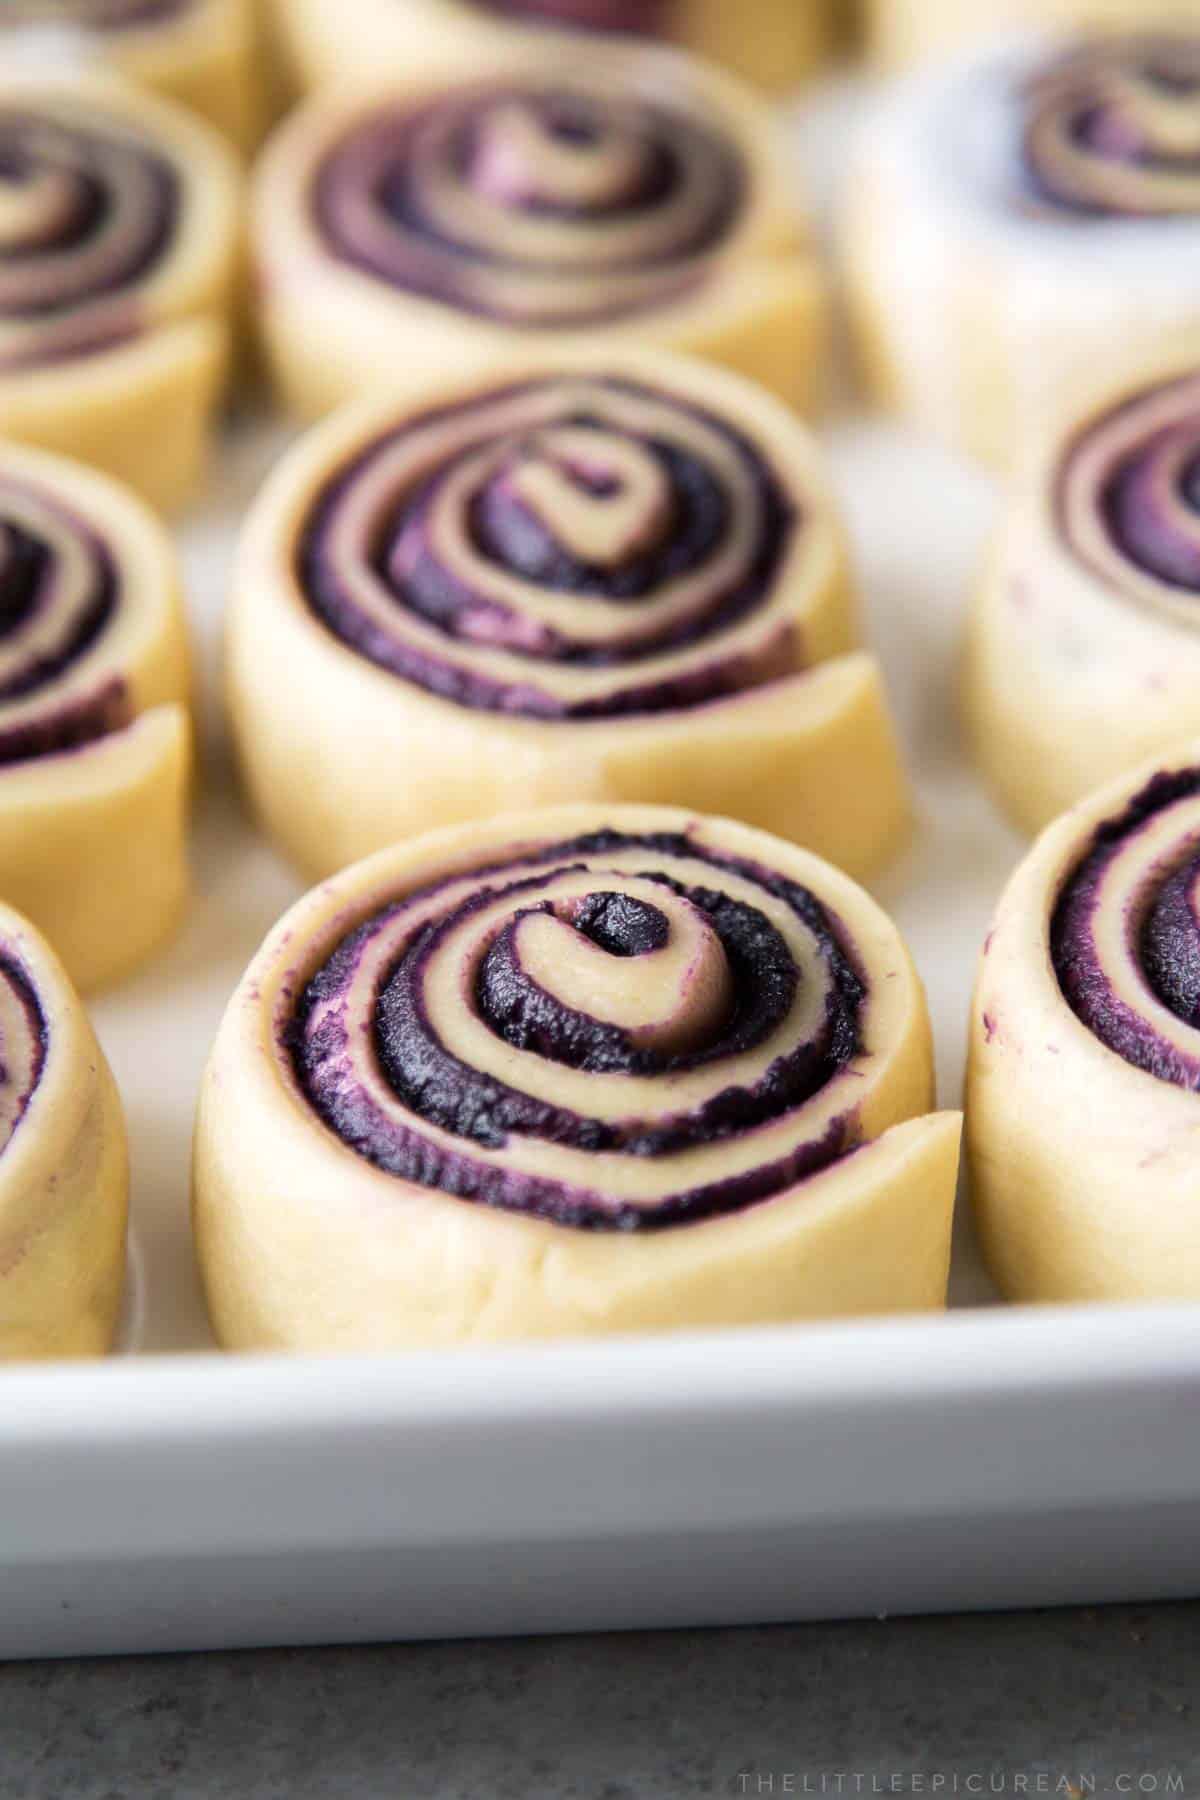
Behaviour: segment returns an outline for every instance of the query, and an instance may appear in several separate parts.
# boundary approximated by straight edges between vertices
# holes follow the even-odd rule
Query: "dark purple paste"
[[[667,0],[474,0],[479,8],[515,19],[567,29],[649,36],[664,36],[668,9]]]
[[[35,988],[21,963],[8,951],[0,950],[0,978],[17,1004],[22,1018],[22,1025],[33,1051],[26,1090],[17,1097],[13,1110],[8,1137],[0,1147],[2,1151],[24,1114],[42,1076],[49,1043],[49,1026]],[[4,1041],[0,1037],[0,1087],[6,1086],[14,1079],[6,1058],[8,1053]]]
[[[1050,926],[1050,952],[1061,990],[1077,1016],[1102,1042],[1131,1065],[1178,1086],[1200,1090],[1200,1062],[1158,1034],[1151,1023],[1114,991],[1097,946],[1093,925],[1101,885],[1114,859],[1135,843],[1139,834],[1165,809],[1200,792],[1200,770],[1190,769],[1156,775],[1116,818],[1098,827],[1089,849],[1060,892]],[[1137,961],[1152,992],[1177,1017],[1190,1026],[1200,1021],[1200,939],[1189,893],[1200,874],[1200,837],[1181,842],[1178,859],[1167,869],[1149,865],[1137,913],[1126,922]]]
[[[34,495],[39,505],[57,512],[87,554],[90,587],[69,627],[50,653],[24,659],[0,686],[0,766],[82,747],[126,725],[132,715],[126,683],[115,677],[66,704],[51,704],[36,716],[9,723],[3,709],[50,686],[90,650],[112,621],[118,602],[119,580],[109,548],[82,520],[64,510],[44,491]],[[0,643],[19,641],[27,624],[49,608],[58,572],[54,547],[15,518],[5,516],[5,484],[0,481]]]

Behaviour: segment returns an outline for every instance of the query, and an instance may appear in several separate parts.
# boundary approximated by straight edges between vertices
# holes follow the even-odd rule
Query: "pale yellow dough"
[[[857,645],[858,629],[843,535],[818,448],[807,430],[772,397],[724,371],[650,351],[523,360],[494,366],[488,379],[412,380],[407,395],[350,410],[311,433],[276,471],[251,511],[237,561],[227,640],[227,701],[246,787],[263,826],[306,871],[318,877],[413,833],[519,806],[644,801],[719,811],[803,843],[858,876],[876,868],[900,845],[910,825],[910,796],[877,663]],[[724,419],[748,436],[795,497],[802,521],[766,604],[738,632],[717,634],[713,654],[791,620],[800,646],[797,669],[709,704],[595,719],[546,721],[453,704],[379,666],[338,640],[307,603],[296,569],[296,543],[316,497],[355,453],[429,409],[490,394],[528,376],[617,374]]]
[[[28,109],[71,124],[126,136],[169,161],[181,186],[176,231],[167,249],[121,301],[133,310],[133,328],[81,354],[39,359],[35,344],[11,370],[0,365],[0,436],[87,461],[131,486],[157,509],[173,511],[194,493],[206,466],[214,417],[227,372],[231,319],[240,264],[240,179],[235,155],[210,127],[173,104],[104,75],[55,78],[25,75],[0,81],[0,108]],[[90,302],[78,309],[81,325],[89,318]]]
[[[1075,447],[1089,429],[1168,382],[1200,377],[1200,332],[1190,343],[1176,344],[1092,385],[1023,463],[975,593],[968,633],[962,693],[973,756],[1003,810],[1020,829],[1033,834],[1092,789],[1200,729],[1200,636],[1189,614],[1197,599],[1187,591],[1173,597],[1114,552],[1104,552],[1110,567],[1091,566],[1064,534],[1063,483]]]
[[[264,107],[257,66],[256,0],[183,0],[175,11],[119,27],[87,29],[88,8],[42,0],[40,8],[25,1],[23,14],[6,31],[0,14],[0,58],[44,66],[105,67],[188,108],[203,117],[244,150],[251,147],[262,129]]]
[[[456,57],[464,71],[515,35],[532,36],[537,20],[521,20],[467,0],[354,0],[335,9],[327,0],[270,0],[272,18],[296,83],[307,89],[335,80],[371,79],[389,71],[406,72],[425,59]],[[830,52],[836,24],[836,0],[750,0],[739,8],[724,0],[666,0],[664,37],[675,44],[725,65],[744,78],[775,92],[785,92],[816,70]],[[584,44],[572,33],[570,45],[577,57],[591,54],[593,39]]]
[[[310,893],[281,921],[249,968],[224,1018],[203,1084],[195,1143],[194,1224],[211,1316],[226,1348],[349,1351],[744,1324],[940,1308],[944,1305],[960,1126],[957,1114],[928,1114],[933,1086],[929,1024],[919,980],[894,926],[853,882],[814,857],[745,827],[658,808],[569,807],[439,833],[369,859]],[[459,1199],[383,1172],[345,1145],[321,1120],[298,1087],[279,1037],[304,983],[345,934],[392,899],[450,872],[469,870],[517,848],[610,826],[628,832],[689,831],[695,841],[784,873],[837,912],[871,985],[862,1056],[843,1077],[863,1097],[858,1122],[864,1147],[772,1199],[716,1219],[646,1232],[584,1230]],[[719,1143],[678,1158],[691,1171],[727,1154]],[[563,1073],[598,1090],[612,1077]]]
[[[19,966],[35,995],[46,1027],[45,1058],[39,1080],[0,1155],[0,1361],[89,1357],[102,1354],[111,1346],[119,1321],[125,1260],[128,1171],[125,1126],[117,1088],[86,1014],[58,958],[37,931],[17,913],[0,904],[0,939],[4,955]]]
[[[1129,1064],[1089,1030],[1063,997],[1048,951],[1049,925],[1061,887],[1091,847],[1097,827],[1115,818],[1156,773],[1200,764],[1200,743],[1195,742],[1108,785],[1046,828],[1015,873],[999,904],[980,964],[972,1006],[966,1101],[966,1139],[972,1203],[986,1260],[1002,1292],[1011,1300],[1041,1302],[1200,1299],[1200,1173],[1196,1157],[1200,1096]],[[1167,1016],[1146,990],[1140,1005],[1158,1020]]]
[[[261,336],[278,388],[290,408],[313,419],[345,400],[405,383],[411,373],[455,375],[466,366],[487,367],[499,356],[586,346],[601,355],[631,342],[698,354],[764,383],[803,411],[817,406],[826,389],[827,294],[818,259],[797,209],[796,184],[770,109],[731,77],[670,51],[644,48],[629,52],[601,43],[583,61],[554,38],[535,52],[507,37],[470,62],[403,64],[384,86],[324,91],[301,106],[277,132],[259,161],[252,186],[251,229]],[[552,83],[558,70],[566,86],[672,102],[728,136],[747,166],[739,218],[688,291],[609,320],[538,329],[490,319],[388,284],[330,253],[311,203],[314,177],[326,154],[353,124],[381,104],[416,105],[444,90],[509,79]]]
[[[127,76],[183,104],[204,117],[243,150],[252,148],[263,130],[265,100],[259,75],[256,12],[260,0],[194,0],[177,19],[123,35],[128,41],[113,49],[113,60]]]
[[[167,534],[144,506],[105,477],[46,454],[9,448],[0,450],[0,522],[4,521],[4,482],[20,482],[60,503],[107,545],[117,576],[116,612],[91,646],[64,671],[21,699],[0,701],[0,733],[83,701],[115,682],[122,685],[127,722],[76,748],[0,763],[0,898],[17,906],[49,937],[76,984],[88,989],[113,982],[140,964],[177,927],[187,896],[187,816],[191,766],[190,669],[178,566]]]
[[[1026,26],[1131,30],[1153,28],[1156,24],[1185,29],[1200,26],[1200,0],[864,0],[869,48],[874,56],[894,67],[933,57],[975,37],[996,31]]]

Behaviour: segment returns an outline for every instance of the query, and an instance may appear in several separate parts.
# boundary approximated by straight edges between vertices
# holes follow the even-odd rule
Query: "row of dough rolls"
[[[375,1348],[927,1307],[944,1299],[959,1120],[934,1114],[925,1002],[893,927],[810,847],[853,869],[870,865],[903,811],[889,796],[874,826],[856,805],[895,763],[855,721],[820,776],[812,675],[844,677],[855,656],[839,542],[817,469],[793,420],[735,376],[620,347],[628,328],[657,346],[698,349],[802,402],[811,395],[777,359],[781,330],[717,331],[713,272],[684,301],[703,305],[703,338],[678,333],[679,301],[658,249],[613,314],[588,208],[639,211],[653,164],[645,144],[690,141],[709,210],[683,188],[669,222],[708,255],[721,158],[673,120],[622,117],[622,90],[531,78],[510,43],[475,88],[431,89],[426,69],[379,97],[319,95],[278,139],[259,179],[256,230],[268,341],[281,386],[309,414],[370,386],[384,332],[402,328],[422,347],[421,378],[323,428],[276,474],[247,529],[233,607],[229,675],[241,757],[260,817],[318,875],[375,848],[302,901],[263,947],[225,1017],[203,1089],[196,1151],[196,1229],[214,1323],[230,1347]],[[1137,1298],[1197,1291],[1193,1222],[1174,1203],[1190,1118],[1200,942],[1194,757],[1085,804],[1041,840],[1002,904],[973,1003],[968,1115],[975,1204],[990,1265],[1014,1299]],[[864,159],[850,237],[862,328],[887,386],[947,437],[1002,462],[1030,439],[1113,331],[1187,323],[1185,295],[1121,263],[1126,229],[1185,211],[1178,131],[1192,91],[1157,40],[1110,39],[1064,53],[1020,50],[970,81],[940,75],[899,97]],[[1030,825],[1163,739],[1149,628],[1185,633],[1194,500],[1188,371],[1106,388],[1029,482],[976,611],[968,686],[982,758]],[[1134,697],[1107,738],[1095,728],[1108,693],[1091,667],[1107,656]],[[328,324],[355,322],[345,352],[304,336],[301,292]],[[782,781],[778,698],[792,721],[795,777]],[[734,136],[760,195],[771,188],[744,124]],[[579,362],[562,333],[579,327],[598,348]],[[405,834],[449,818],[471,821],[414,842]],[[493,818],[522,793],[548,809]],[[1085,609],[1113,635],[1097,657]],[[1040,701],[1066,688],[1069,723]],[[1061,1128],[1080,1103],[1085,1145]]]
[[[238,0],[98,0],[70,7],[17,3],[0,23],[0,147],[5,187],[0,232],[0,895],[0,1360],[100,1355],[112,1346],[121,1316],[129,1181],[125,1123],[115,1083],[75,988],[114,981],[139,964],[174,927],[184,903],[186,811],[190,758],[189,667],[178,572],[167,533],[129,487],[171,508],[195,489],[225,368],[240,224],[237,161],[218,134],[173,101],[180,100],[246,141],[253,131],[247,16]]]
[[[212,129],[175,104],[104,73],[6,73],[0,84],[0,144],[7,200],[0,212],[0,434],[83,459],[129,483],[158,507],[171,510],[196,492],[229,366],[233,322],[252,315],[281,398],[301,415],[317,416],[357,393],[376,392],[412,366],[450,371],[508,352],[635,342],[694,351],[757,377],[800,406],[818,398],[825,353],[824,287],[768,107],[735,79],[677,51],[601,42],[583,66],[573,50],[503,33],[468,68],[430,56],[379,85],[320,91],[279,129],[255,174],[250,238],[253,304],[243,305],[241,181],[234,154]]]
[[[892,850],[907,824],[907,792],[874,663],[860,651],[841,535],[813,446],[784,406],[732,374],[630,348],[631,338],[701,350],[804,398],[814,362],[821,294],[760,109],[734,82],[673,57],[599,53],[585,78],[498,43],[474,82],[396,81],[381,100],[318,98],[281,137],[260,178],[259,285],[282,386],[309,413],[379,383],[399,341],[416,347],[424,377],[305,441],[253,511],[233,600],[229,679],[242,756],[258,808],[293,855],[322,873],[400,837],[375,909],[407,906],[411,880],[444,853],[412,832],[467,817],[449,884],[509,852],[544,897],[509,920],[518,996],[482,1001],[478,1024],[517,1081],[524,1005],[546,1012],[531,1090],[506,1092],[489,1123],[464,1086],[454,1120],[413,1098],[414,1130],[457,1140],[439,1175],[432,1161],[355,1169],[404,1200],[391,1236],[365,1229],[329,1269],[326,1315],[287,1283],[313,1281],[281,1211],[263,1217],[276,1277],[227,1244],[257,1192],[255,1121],[225,1143],[206,1101],[197,1140],[197,1222],[215,1316],[228,1343],[345,1347],[935,1306],[943,1299],[958,1120],[932,1120],[929,1033],[918,985],[896,936],[847,878],[775,840],[689,812],[629,811],[630,798],[730,806],[868,867]],[[90,984],[121,973],[168,928],[181,903],[187,758],[186,656],[173,569],[158,527],[109,481],[34,451],[14,452],[4,522],[11,807],[24,810],[23,850],[7,880]],[[229,301],[232,168],[199,182],[190,150],[166,166],[161,142],[188,134],[170,110],[91,76],[83,84],[28,81],[31,118],[12,117],[38,179],[31,198],[48,240],[23,252],[9,314],[27,331],[29,289],[50,267],[64,204],[81,267],[59,341],[20,347],[42,388],[70,355],[74,409],[55,438],[48,404],[22,435],[95,457],[165,505],[194,481],[200,431],[177,479],[152,420],[165,406],[111,359],[136,348],[156,312],[130,286],[173,292],[161,265],[217,246],[216,314]],[[281,1180],[347,1152],[325,1075],[306,1134],[278,1145]],[[411,1310],[421,1271],[396,1281],[405,1212],[444,1246],[440,1289]],[[103,1347],[113,1329],[111,1253],[106,1309],[91,1338],[14,1336],[8,1355]],[[502,827],[483,823],[501,804],[589,795],[595,806]],[[471,1322],[471,1296],[495,1256],[512,1305]],[[292,242],[317,194],[326,271],[306,270]],[[301,381],[281,351],[296,304],[311,308]],[[545,1082],[577,1084],[578,1116],[546,1122]],[[191,413],[210,413],[221,371],[210,331],[205,382]],[[62,1270],[28,1264],[53,1322]],[[319,352],[348,342],[361,362],[318,374]],[[546,1256],[563,1261],[564,1292],[538,1296]],[[98,1178],[90,1190],[111,1234],[123,1225]],[[161,363],[183,414],[178,342]],[[501,946],[474,937],[474,949],[503,983]],[[528,841],[544,821],[575,861]],[[125,457],[103,429],[103,411],[127,425]],[[87,316],[92,280],[121,307]],[[84,171],[94,159],[109,188],[94,206]],[[334,123],[309,166],[292,149]],[[505,1142],[531,1182],[498,1174]],[[367,1081],[408,1080],[368,1055]],[[100,1137],[115,1156],[120,1116],[107,1114]],[[39,1138],[32,1102],[13,1145]],[[73,1275],[100,1264],[77,1239]],[[387,205],[363,220],[365,197],[387,190]],[[460,373],[488,356],[490,381]],[[358,892],[368,863],[338,878]],[[527,237],[505,270],[506,237]],[[295,205],[261,196],[283,182]],[[94,419],[77,399],[95,382]]]

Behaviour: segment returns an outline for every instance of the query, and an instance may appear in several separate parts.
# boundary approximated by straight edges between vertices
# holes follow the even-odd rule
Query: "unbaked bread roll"
[[[1041,26],[1131,31],[1160,26],[1185,29],[1200,26],[1200,0],[864,0],[869,47],[875,56],[894,67],[941,54],[958,44],[999,30]]]
[[[0,58],[7,69],[24,64],[48,69],[104,66],[191,108],[243,147],[251,145],[262,123],[262,103],[255,67],[253,0],[5,0],[0,15]]]
[[[128,1167],[123,1114],[114,1081],[82,1005],[58,959],[42,937],[19,914],[0,903],[0,1361],[96,1356],[109,1349],[118,1325],[124,1273]]]
[[[52,78],[14,76],[0,80],[0,436],[78,457],[129,483],[157,506],[172,507],[190,493],[200,473],[225,366],[238,236],[238,179],[234,154],[209,128],[170,104],[104,77]]]
[[[973,1200],[985,1252],[998,1283],[1010,1298],[1030,1301],[1200,1299],[1200,1168],[1196,1153],[1200,1109],[1200,742],[1193,742],[1109,786],[1063,816],[1040,837],[1005,892],[982,959],[973,1008],[967,1094],[967,1128]]]
[[[399,72],[384,90],[327,91],[302,106],[271,141],[255,176],[252,230],[263,336],[281,390],[291,406],[312,417],[353,394],[373,394],[415,370],[452,375],[519,348],[530,352],[584,340],[598,352],[633,340],[702,354],[762,380],[796,403],[809,402],[820,385],[824,314],[822,281],[796,212],[792,174],[781,159],[772,112],[730,79],[671,52],[595,46],[584,59],[551,40],[534,53],[517,41],[452,70]]]
[[[44,454],[0,445],[0,898],[17,906],[48,936],[76,982],[88,987],[115,979],[137,965],[174,928],[185,901],[186,801],[190,748],[187,647],[175,558],[162,526],[131,496],[97,473]]]
[[[1021,828],[1036,830],[1102,782],[1200,730],[1200,479],[1200,337],[1197,333],[1189,351],[1141,357],[1133,369],[1093,390],[1031,461],[997,538],[974,606],[966,670],[966,699],[975,756],[1003,807]]]
[[[1066,403],[1079,381],[1169,331],[1200,330],[1200,31],[1193,37],[1107,37],[1070,45],[1044,40],[988,48],[977,57],[907,81],[883,105],[859,152],[850,186],[845,234],[849,278],[865,361],[876,389],[930,432],[993,463],[1006,464]]]
[[[312,874],[323,874],[411,833],[513,807],[573,800],[661,802],[729,813],[796,839],[859,874],[895,849],[909,822],[908,793],[875,660],[860,651],[843,539],[817,445],[781,403],[730,373],[659,352],[601,352],[510,364],[432,384],[411,377],[407,396],[350,410],[316,430],[285,460],[254,506],[240,550],[228,631],[228,695],[240,760],[255,810],[269,832]]]
[[[349,1351],[935,1309],[944,1303],[959,1135],[958,1115],[932,1115],[931,1039],[922,988],[896,928],[851,880],[809,854],[745,827],[661,808],[569,808],[508,816],[396,846],[325,883],[292,908],[252,962],[224,1018],[202,1088],[196,1139],[194,1227],[214,1328],[226,1348]]]
[[[388,70],[406,71],[424,59],[456,56],[465,72],[519,30],[554,28],[611,34],[629,34],[674,43],[726,65],[743,77],[777,92],[785,91],[812,73],[831,48],[835,24],[835,0],[745,0],[737,7],[728,0],[349,0],[335,7],[326,0],[272,0],[273,11],[287,56],[299,81],[309,88],[334,79],[373,78]],[[575,41],[570,48],[581,61],[590,54],[590,45]]]

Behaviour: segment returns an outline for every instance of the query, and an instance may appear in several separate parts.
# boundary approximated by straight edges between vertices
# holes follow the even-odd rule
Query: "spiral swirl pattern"
[[[132,712],[124,681],[106,663],[104,639],[120,605],[120,581],[109,550],[92,529],[45,490],[0,473],[0,766],[82,746],[126,724]]]
[[[0,950],[0,1154],[6,1148],[16,1130],[40,1079],[45,1059],[47,1036],[46,1022],[34,986],[20,961],[12,954]]]
[[[314,201],[319,228],[331,254],[382,282],[475,315],[525,327],[581,326],[627,317],[682,295],[695,286],[739,217],[745,177],[738,151],[718,130],[677,105],[652,102],[599,75],[544,85],[531,78],[470,86],[422,104],[394,104],[360,119],[326,154],[316,174]]]
[[[1023,155],[1027,176],[1038,199],[1054,207],[1080,213],[1130,217],[1192,216],[1200,210],[1200,40],[1182,37],[1135,37],[1093,40],[1054,61],[1031,77],[1024,91]]]
[[[370,446],[318,495],[301,538],[299,574],[308,603],[341,640],[386,669],[463,706],[547,719],[600,717],[686,706],[751,687],[800,665],[799,645],[771,585],[782,558],[801,522],[772,470],[749,440],[715,415],[629,381],[564,376],[520,384],[426,414]]]
[[[1147,388],[1094,421],[1066,448],[1059,477],[1059,508],[1066,540],[1080,559],[1119,590],[1158,602],[1189,623],[1195,623],[1195,602],[1200,593],[1200,376],[1189,375]]]
[[[526,849],[387,905],[342,939],[308,982],[284,1028],[297,1079],[323,1121],[362,1156],[393,1175],[455,1196],[592,1230],[654,1229],[731,1212],[768,1198],[847,1153],[857,1141],[855,1117],[872,1085],[872,1062],[860,1054],[868,988],[840,923],[807,889],[772,871],[670,833],[630,834],[613,829]]]
[[[1093,843],[1062,889],[1051,922],[1051,954],[1062,991],[1076,1014],[1101,1041],[1131,1064],[1177,1086],[1200,1089],[1200,771],[1186,769],[1159,774],[1130,799],[1123,812],[1096,830]]]
[[[52,99],[9,100],[0,107],[0,371],[18,371],[102,348],[132,336],[143,322],[138,290],[168,254],[177,228],[180,196],[178,175],[170,160],[127,124],[64,95]]]

